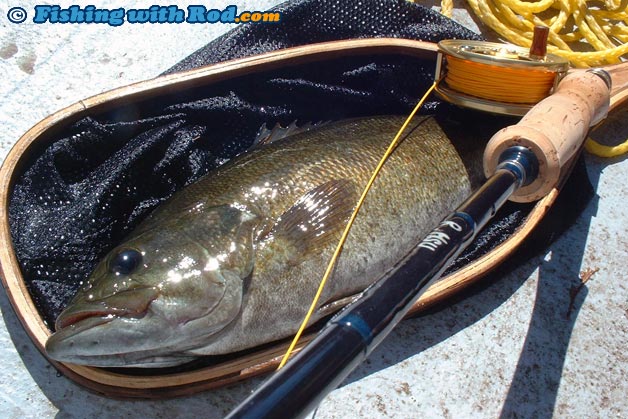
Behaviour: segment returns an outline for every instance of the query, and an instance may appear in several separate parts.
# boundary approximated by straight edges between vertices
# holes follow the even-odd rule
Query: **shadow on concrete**
[[[525,243],[513,258],[502,267],[474,286],[455,301],[448,301],[444,308],[401,323],[363,365],[357,368],[342,385],[351,383],[382,369],[400,362],[450,337],[489,314],[508,299],[538,269],[538,286],[529,329],[501,414],[502,418],[516,417],[521,418],[552,417],[565,358],[571,335],[579,310],[587,296],[587,287],[583,286],[572,301],[570,290],[580,285],[580,272],[590,221],[597,211],[597,197],[590,198],[593,190],[582,171],[565,187],[580,188],[588,203],[573,225],[555,242],[548,245],[546,241],[556,237],[532,238]],[[596,168],[591,177],[595,186],[598,182],[599,172]],[[573,207],[576,200],[572,195],[570,200],[559,204]],[[546,249],[543,253],[550,256],[535,256],[529,259],[531,253],[537,253],[542,249]],[[555,212],[560,218],[567,210],[559,206]],[[545,220],[536,230],[546,229]],[[566,225],[570,225],[574,220],[565,219]]]
[[[586,285],[582,286],[579,269],[582,265],[587,236],[592,219],[597,213],[599,197],[595,196],[579,217],[578,222],[563,235],[559,242],[550,246],[551,258],[540,264],[538,288],[529,329],[500,417],[504,418],[521,417],[551,417],[554,413],[557,394],[560,383],[567,350],[578,313],[588,293]],[[599,164],[592,164],[587,164],[588,177],[593,191],[597,189],[602,168]],[[576,187],[582,184],[582,180],[577,180]]]
[[[592,203],[581,218],[578,230],[582,229],[582,235],[572,230],[562,238],[563,242],[569,241],[569,254],[564,253],[568,246],[559,245],[560,251],[554,251],[555,245],[551,247],[551,259],[540,264],[538,286],[531,320],[527,336],[500,416],[501,418],[524,417],[528,418],[551,417],[553,414],[564,363],[572,332],[578,313],[587,295],[587,286],[582,286],[575,296],[571,291],[577,289],[580,282],[580,274],[579,270],[584,252],[589,222],[595,212],[596,204]]]

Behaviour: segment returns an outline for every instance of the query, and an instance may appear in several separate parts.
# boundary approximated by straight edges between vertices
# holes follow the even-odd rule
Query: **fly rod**
[[[419,296],[473,240],[476,235],[506,201],[531,202],[542,197],[558,184],[563,169],[579,150],[590,128],[605,118],[608,112],[611,94],[612,77],[607,71],[600,69],[574,71],[565,75],[555,87],[552,94],[530,108],[520,122],[496,133],[487,144],[484,155],[484,171],[488,178],[484,185],[448,216],[419,242],[409,256],[387,275],[365,290],[360,297],[331,319],[315,338],[284,367],[275,373],[250,396],[229,414],[227,418],[249,418],[302,417],[315,408],[326,395],[340,384],[377,346],[404,316]],[[624,66],[614,66],[622,75],[621,90],[614,90],[612,94],[624,92]]]

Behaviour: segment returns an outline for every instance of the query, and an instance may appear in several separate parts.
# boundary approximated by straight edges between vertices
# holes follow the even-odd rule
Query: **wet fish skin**
[[[176,194],[154,212],[120,245],[110,252],[57,320],[57,330],[46,344],[47,353],[55,360],[98,366],[160,367],[180,364],[199,356],[229,353],[290,336],[298,328],[348,218],[370,174],[404,119],[400,117],[378,117],[338,122],[265,145],[236,158]],[[450,210],[456,207],[481,180],[481,170],[475,163],[481,154],[460,156],[434,118],[422,118],[390,157],[372,188],[356,220],[312,322],[329,313],[324,304],[356,294],[386,273],[411,250],[414,244]],[[121,257],[138,254],[138,262],[131,272],[120,272],[113,267],[125,266]]]

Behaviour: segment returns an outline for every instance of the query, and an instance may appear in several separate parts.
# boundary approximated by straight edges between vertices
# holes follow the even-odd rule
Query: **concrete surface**
[[[626,283],[628,244],[625,235],[628,162],[625,158],[606,160],[587,158],[587,167],[598,194],[572,228],[539,256],[468,297],[436,313],[403,322],[374,354],[319,406],[312,416],[316,418],[497,417],[628,418],[628,353],[628,287]],[[45,116],[82,98],[135,81],[153,77],[227,29],[224,25],[126,25],[116,28],[94,25],[10,24],[6,18],[8,7],[20,6],[32,12],[33,0],[3,0],[0,4],[0,117],[2,128],[0,147],[2,158],[25,131]],[[5,294],[0,291],[0,418],[178,418],[191,417],[220,418],[262,382],[258,379],[180,399],[157,401],[118,401],[94,395],[59,375],[36,350],[19,324]],[[579,283],[579,272],[586,269],[599,269],[577,296],[571,316],[566,315],[570,302],[570,288]],[[101,1],[97,7],[147,7],[155,2]],[[239,9],[267,9],[274,1],[237,1]],[[626,139],[628,132],[625,121],[615,128]],[[233,2],[212,1],[210,6],[219,8]],[[186,2],[175,2],[182,8]]]

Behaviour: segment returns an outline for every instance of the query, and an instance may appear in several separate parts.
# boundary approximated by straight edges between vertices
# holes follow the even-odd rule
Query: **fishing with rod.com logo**
[[[13,7],[8,10],[7,17],[9,21],[16,24],[25,22],[28,18],[29,13],[33,16],[31,21],[38,24],[77,23],[98,23],[119,26],[127,22],[133,24],[144,23],[178,23],[202,24],[213,23],[278,23],[281,19],[281,12],[259,11],[245,11],[239,12],[236,5],[230,5],[222,9],[214,9],[201,5],[190,5],[185,8],[181,8],[176,5],[153,5],[148,8],[133,9],[117,8],[99,8],[93,5],[84,6],[74,5],[65,8],[58,5],[42,5],[34,5],[32,12],[27,12],[23,7]]]

